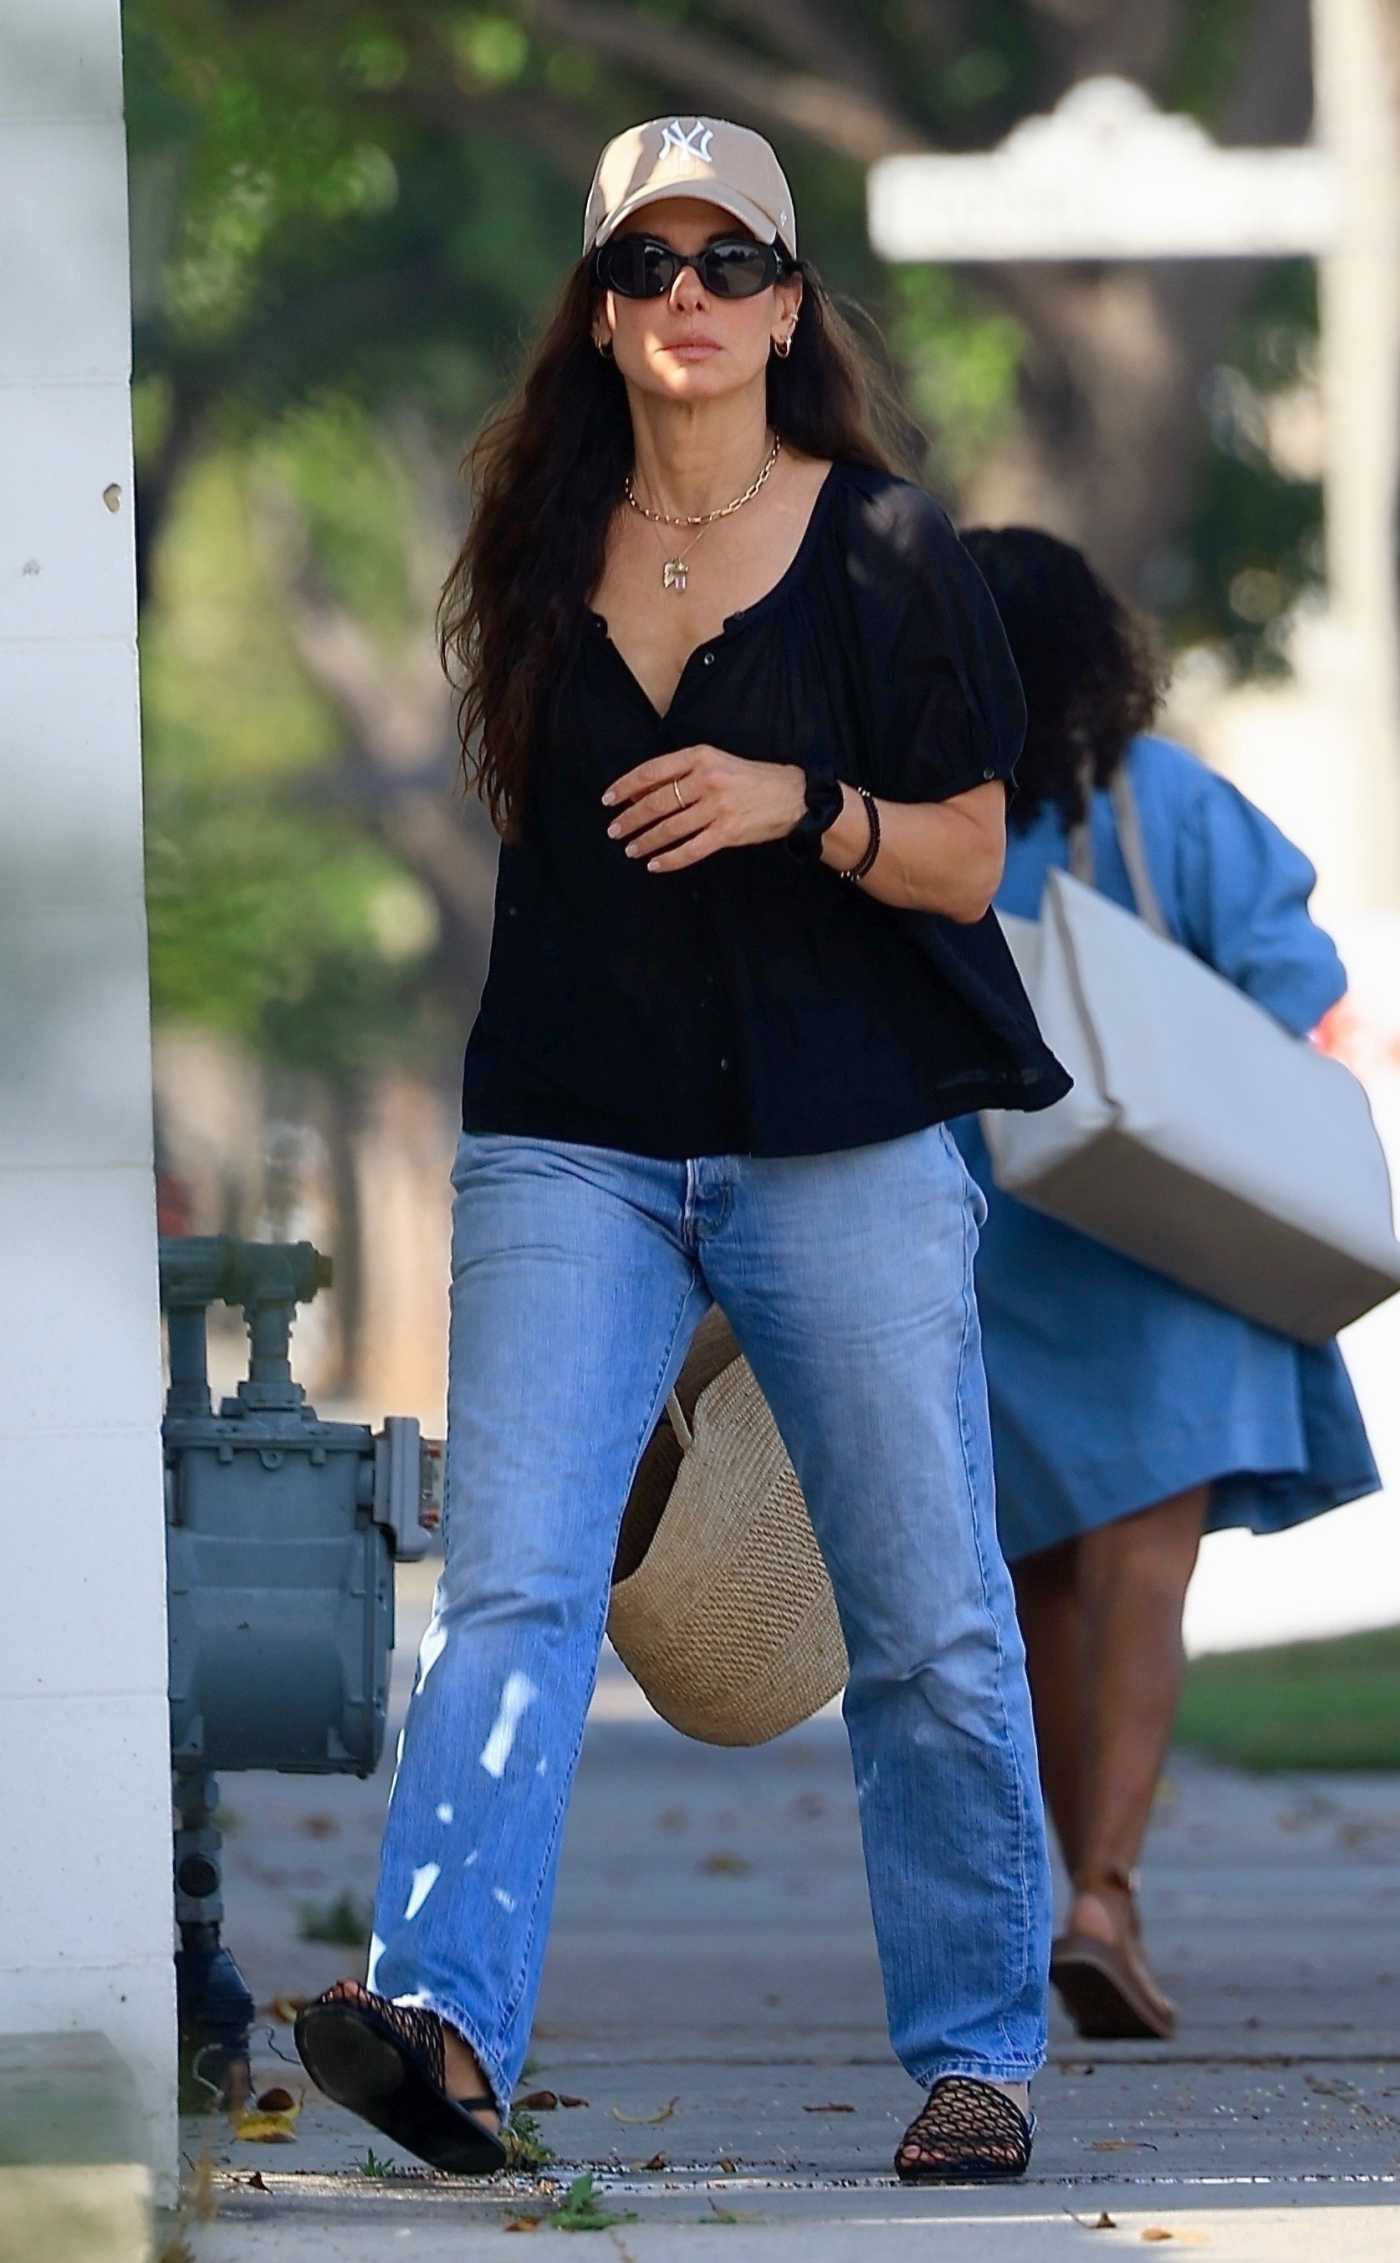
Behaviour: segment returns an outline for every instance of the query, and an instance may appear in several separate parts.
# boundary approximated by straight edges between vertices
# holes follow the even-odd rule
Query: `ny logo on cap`
[[[697,119],[689,131],[683,130],[680,118],[675,118],[663,128],[661,151],[663,155],[669,150],[694,157],[705,163],[712,163],[710,145],[713,129]]]

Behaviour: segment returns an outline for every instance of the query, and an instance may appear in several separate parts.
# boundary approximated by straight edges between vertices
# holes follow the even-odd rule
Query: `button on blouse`
[[[520,838],[500,851],[490,970],[463,1071],[463,1127],[586,1143],[675,1160],[712,1152],[777,1156],[824,1152],[889,1139],[983,1106],[1040,1107],[1061,1096],[1069,1081],[1043,1044],[994,916],[967,927],[934,915],[894,911],[778,842],[719,853],[679,874],[651,874],[608,835],[603,790],[638,762],[705,741],[745,759],[799,764],[897,801],[938,801],[1013,773],[1025,722],[1020,686],[991,597],[943,513],[918,487],[869,468],[838,462],[827,475],[796,557],[777,585],[689,658],[666,716],[659,715],[594,613],[584,612],[538,735]]]

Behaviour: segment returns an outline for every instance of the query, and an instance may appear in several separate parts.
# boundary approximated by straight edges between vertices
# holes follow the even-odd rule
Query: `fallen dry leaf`
[[[245,2110],[232,2125],[232,2135],[237,2140],[245,2142],[295,2142],[295,2115],[261,2114]]]
[[[248,2188],[263,2192],[268,2190],[261,2172],[255,2170],[246,2181]]]
[[[505,2232],[516,2233],[529,2233],[538,2231],[543,2220],[539,2217],[529,2217],[521,2216],[505,2220],[504,2227]]]
[[[654,2114],[634,2116],[626,2113],[616,2105],[610,2107],[610,2114],[622,2124],[632,2126],[655,2126],[673,2117],[679,2102],[679,2095],[671,2099],[668,2104]]]
[[[668,2164],[667,2158],[664,2153],[658,2152],[640,2166],[647,2171],[658,2172],[667,2168]]]
[[[724,2174],[737,2174],[737,2163],[729,2158],[723,2156],[718,2165]]]
[[[753,1867],[751,1862],[739,1855],[728,1851],[716,1851],[703,1859],[698,1866],[703,1873],[714,1875],[738,1876],[750,1873]]]
[[[560,2094],[559,2103],[561,2107],[567,2109],[586,2108],[590,2103],[587,2099],[580,2096],[565,2094]]]
[[[1132,2140],[1121,2138],[1108,2138],[1093,2142],[1092,2149],[1099,2151],[1109,2151],[1135,2149],[1157,2149],[1146,2141]]]
[[[1143,2242],[1158,2243],[1172,2240],[1174,2236],[1172,2230],[1162,2227],[1147,2227],[1141,2232],[1140,2237]]]
[[[1097,2231],[1117,2228],[1116,2220],[1106,2211],[1102,2211],[1100,2215],[1091,2228]]]
[[[855,2107],[851,2104],[839,2102],[828,2102],[823,2104],[805,2105],[803,2111],[810,2113],[833,2113],[837,2114],[852,2113],[856,2111]]]
[[[516,2102],[519,2107],[534,2111],[551,2111],[559,2108],[560,2100],[558,2094],[551,2090],[543,2089],[528,2094]]]

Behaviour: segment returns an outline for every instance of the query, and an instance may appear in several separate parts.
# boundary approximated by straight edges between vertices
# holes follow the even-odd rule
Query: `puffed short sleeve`
[[[944,511],[920,487],[894,481],[865,512],[863,555],[854,565],[875,615],[866,648],[876,656],[871,698],[878,714],[875,790],[894,800],[937,803],[996,780],[1012,783],[1027,720],[1020,680],[991,594]]]
[[[1332,938],[1312,919],[1308,906],[1317,876],[1307,857],[1272,821],[1229,782],[1202,767],[1176,843],[1183,938],[1188,947],[1297,1034],[1309,1033],[1346,992],[1346,975]]]

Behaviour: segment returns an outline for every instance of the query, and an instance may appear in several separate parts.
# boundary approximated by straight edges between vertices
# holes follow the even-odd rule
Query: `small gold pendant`
[[[673,590],[682,594],[686,591],[688,579],[688,571],[685,561],[681,558],[673,558],[665,561],[663,572],[663,590]]]

